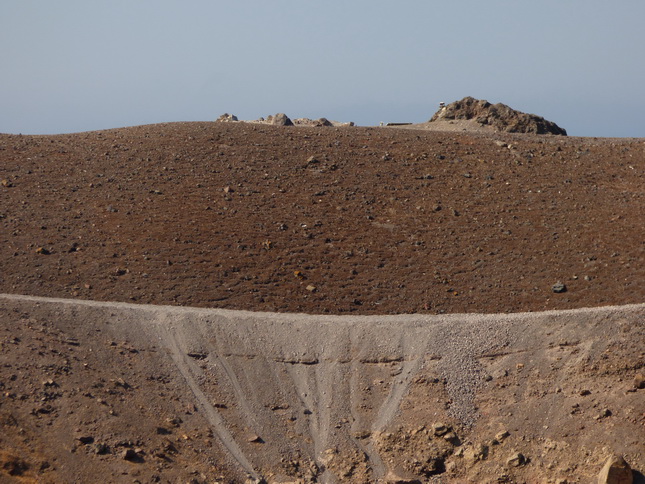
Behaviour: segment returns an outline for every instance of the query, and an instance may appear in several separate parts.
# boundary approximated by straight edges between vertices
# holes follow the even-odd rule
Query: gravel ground
[[[0,225],[1,291],[10,293],[98,300],[321,314],[501,313],[636,303],[645,301],[645,191],[645,146],[640,138],[620,140],[380,128],[331,128],[281,127],[232,123],[176,123],[56,136],[0,136]],[[555,294],[552,286],[561,281],[567,291]]]
[[[400,467],[429,477],[440,470],[445,482],[481,481],[505,474],[523,478],[593,475],[598,470],[570,467],[592,455],[602,463],[609,450],[625,454],[636,469],[645,467],[638,449],[645,411],[642,396],[629,385],[644,365],[645,305],[505,315],[477,315],[321,316],[154,306],[2,295],[0,301],[3,397],[0,410],[13,416],[0,439],[0,449],[21,448],[26,463],[43,453],[57,463],[52,475],[65,482],[74,472],[90,481],[93,466],[112,476],[132,467],[114,449],[99,457],[67,450],[77,434],[115,449],[128,443],[141,459],[138,476],[153,475],[165,434],[172,437],[176,465],[165,462],[165,475],[180,477],[183,470],[192,466],[206,476],[290,476],[328,482],[375,482]],[[507,455],[513,451],[532,457],[533,465],[502,471]],[[431,433],[439,423],[456,434],[449,442]],[[27,432],[27,449],[14,431],[14,420]],[[511,435],[503,443],[489,444],[503,430]],[[549,455],[543,454],[546,441],[557,443]],[[473,458],[485,448],[491,457]],[[435,470],[429,462],[442,462]],[[55,364],[52,358],[68,362]]]

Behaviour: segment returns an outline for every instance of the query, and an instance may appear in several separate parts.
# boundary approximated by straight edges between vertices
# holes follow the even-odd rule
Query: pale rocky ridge
[[[290,126],[313,127],[349,127],[354,126],[354,122],[347,122],[331,121],[323,117],[317,119],[303,118],[295,118],[293,120],[283,113],[278,113],[274,115],[268,115],[266,118],[262,117],[258,119],[249,121],[240,121],[237,116],[228,113],[224,113],[217,118],[216,122],[238,122],[258,124],[264,124],[278,126]]]
[[[428,122],[416,124],[412,123],[381,123],[382,126],[410,129],[459,130],[468,131],[491,130],[499,132],[535,134],[543,135],[547,134],[567,136],[566,130],[540,116],[521,112],[501,103],[492,104],[485,100],[480,100],[469,96],[444,106],[441,102],[441,107]],[[354,126],[354,122],[346,122],[330,121],[325,118],[314,119],[304,118],[298,118],[292,121],[284,112],[251,121],[242,121],[249,123],[283,126],[305,126],[310,127],[333,126],[339,127],[346,126]],[[236,122],[240,120],[234,115],[225,113],[218,118],[217,122]]]

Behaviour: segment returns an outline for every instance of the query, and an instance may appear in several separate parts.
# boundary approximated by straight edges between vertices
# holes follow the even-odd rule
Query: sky
[[[645,137],[645,3],[641,0],[543,0],[539,2],[516,0],[400,0],[329,0],[318,2],[302,0],[3,0],[0,5],[0,133],[47,134],[76,132],[173,121],[209,121],[226,112],[247,120],[282,112],[290,116],[352,121],[359,125],[377,125],[381,122],[427,122],[442,102],[449,103],[470,95],[552,120],[575,136]]]

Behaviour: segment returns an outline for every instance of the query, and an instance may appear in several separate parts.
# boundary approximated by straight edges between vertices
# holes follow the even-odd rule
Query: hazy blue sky
[[[382,121],[425,121],[431,117],[440,101],[451,102],[468,95],[510,105],[516,109],[541,115],[579,136],[645,136],[645,2],[641,0],[544,0],[537,2],[514,0],[397,1],[389,0],[330,0],[317,2],[302,0],[92,0],[2,0],[0,7],[0,132],[34,134],[72,132],[171,121],[213,120],[226,111],[248,120],[282,111],[293,117],[322,117],[372,126]]]

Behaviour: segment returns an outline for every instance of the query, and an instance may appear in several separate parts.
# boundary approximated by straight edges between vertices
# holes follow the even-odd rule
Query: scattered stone
[[[565,284],[561,282],[558,282],[552,285],[552,291],[555,293],[563,293],[567,291],[567,288]]]
[[[174,418],[170,418],[166,419],[166,422],[171,425],[175,427],[179,427],[183,422],[181,418],[179,417],[172,417]]]
[[[500,443],[510,436],[509,432],[504,430],[504,431],[499,432],[495,435],[495,439]]]
[[[327,118],[322,117],[317,119],[303,118],[297,118],[293,120],[294,125],[300,126],[323,127],[329,127],[334,126],[334,123],[328,120]]]
[[[612,413],[609,409],[605,408],[599,414],[594,417],[596,420],[600,420],[604,418],[608,417],[612,415]]]
[[[207,358],[208,356],[208,354],[203,352],[190,352],[186,355],[194,359],[199,360],[203,360]]]
[[[51,253],[49,250],[43,247],[38,247],[35,252],[38,254],[45,255],[50,255]]]
[[[496,380],[497,379],[509,376],[508,375],[508,371],[505,369],[498,369],[500,370],[496,370],[493,374],[493,376]]]
[[[112,380],[115,386],[120,387],[124,389],[129,389],[132,387],[122,378],[119,378]]]
[[[629,465],[622,456],[616,456],[616,455],[609,458],[598,476],[597,480],[598,484],[633,484],[633,472]]]
[[[96,443],[94,446],[94,450],[95,454],[99,455],[103,455],[109,453],[109,446],[103,443]]]
[[[634,377],[634,381],[633,385],[635,389],[645,389],[645,375],[640,373]]]
[[[260,437],[259,436],[254,434],[254,435],[249,436],[248,441],[248,442],[253,443],[264,443],[264,440]]]
[[[522,454],[518,452],[516,452],[507,459],[507,464],[510,466],[515,467],[519,467],[525,465],[527,461],[525,456]]]
[[[85,445],[91,444],[94,442],[94,438],[91,436],[82,436],[77,438],[78,441]]]
[[[410,475],[404,471],[400,469],[396,469],[388,472],[384,478],[384,482],[388,484],[421,484],[421,481],[416,477]]]
[[[432,428],[434,435],[438,436],[442,436],[450,432],[451,428],[443,423],[439,422],[432,425]]]
[[[483,444],[480,444],[468,449],[464,453],[464,459],[475,462],[484,460],[488,457],[489,447]]]
[[[315,292],[317,288],[316,287],[316,286],[309,284],[306,288],[307,291],[311,292]]]
[[[454,431],[449,431],[449,432],[443,435],[443,439],[451,444],[455,446],[461,445],[461,442],[459,438]]]

